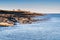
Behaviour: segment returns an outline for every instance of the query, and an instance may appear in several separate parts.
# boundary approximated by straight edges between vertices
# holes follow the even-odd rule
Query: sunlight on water
[[[59,22],[60,18],[59,15],[60,17],[60,14],[58,14],[59,16],[58,16],[55,14],[51,15],[53,14],[49,14],[49,15],[44,16],[41,18],[48,18],[50,20],[42,21],[30,24],[21,24],[17,23],[17,25],[15,25],[12,27],[0,27],[0,40],[60,40],[60,20]],[[38,18],[40,18],[39,16]]]

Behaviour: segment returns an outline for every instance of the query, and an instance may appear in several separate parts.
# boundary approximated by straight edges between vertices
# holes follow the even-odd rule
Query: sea
[[[16,25],[7,27],[0,26],[0,40],[60,40],[60,14],[48,14],[46,15],[37,17],[37,16],[34,18],[41,19],[46,19],[44,18],[48,19],[46,20],[34,22],[31,24],[22,24],[16,23]]]

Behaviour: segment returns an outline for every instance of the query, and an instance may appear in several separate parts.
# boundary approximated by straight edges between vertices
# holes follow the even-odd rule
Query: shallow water
[[[45,21],[41,21],[39,22],[40,21],[30,24],[21,24],[17,23],[17,25],[15,25],[12,27],[0,27],[0,40],[60,40],[60,14],[49,14],[45,16],[37,17],[38,18],[43,18],[41,19],[45,18],[49,19]]]

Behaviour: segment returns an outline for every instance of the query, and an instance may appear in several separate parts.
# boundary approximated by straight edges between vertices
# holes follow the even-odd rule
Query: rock
[[[13,24],[11,23],[4,22],[0,22],[0,26],[13,26]]]
[[[29,11],[20,11],[22,10],[16,11],[12,11],[4,10],[0,10],[0,25],[5,26],[11,26],[15,24],[15,22],[20,22],[18,23],[25,24],[27,23],[32,24],[30,23],[35,22],[32,18],[32,17],[39,16],[43,16],[45,14],[37,13],[33,13]]]

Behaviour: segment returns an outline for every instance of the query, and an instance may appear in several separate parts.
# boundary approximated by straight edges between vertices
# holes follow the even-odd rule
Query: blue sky
[[[34,12],[38,12],[47,13],[56,13],[54,12],[59,13],[60,13],[60,0],[0,0],[0,9],[8,10],[17,9],[26,10]]]

